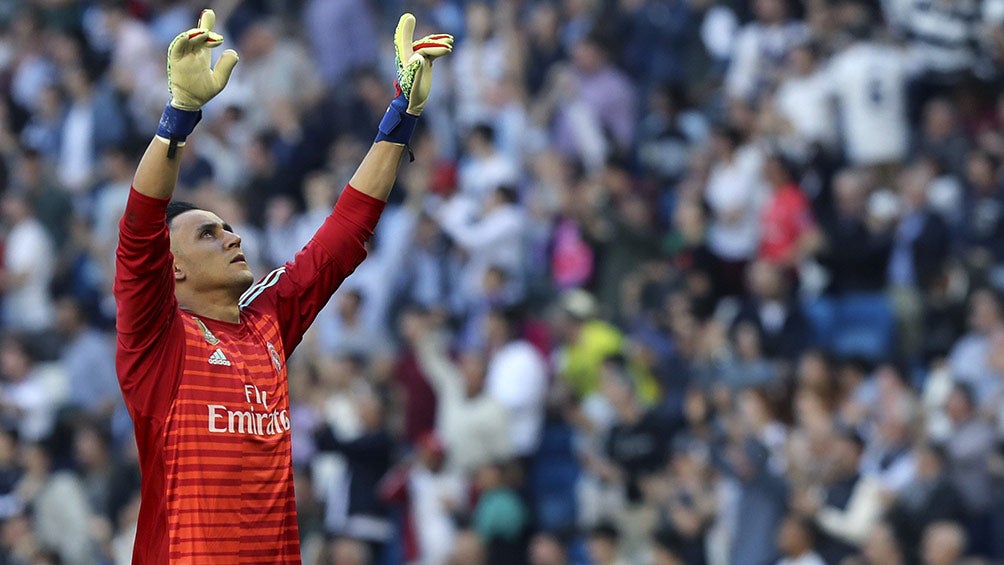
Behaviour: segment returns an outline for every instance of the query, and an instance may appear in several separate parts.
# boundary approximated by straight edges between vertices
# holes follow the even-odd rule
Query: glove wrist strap
[[[165,108],[158,125],[156,135],[166,140],[180,144],[191,134],[197,123],[201,120],[202,114],[201,110],[190,111],[177,108],[168,103]]]
[[[384,141],[407,146],[410,140],[418,121],[418,116],[407,113],[408,102],[403,94],[398,94],[391,102],[384,116],[379,125],[377,134],[374,142]]]

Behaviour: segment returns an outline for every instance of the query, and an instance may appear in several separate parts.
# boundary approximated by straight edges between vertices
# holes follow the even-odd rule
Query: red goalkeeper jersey
[[[166,200],[155,199],[131,190],[120,228],[114,287],[117,306],[117,370],[125,401],[133,420],[142,475],[142,499],[133,558],[134,564],[191,563],[300,563],[300,554],[290,450],[290,425],[286,359],[332,293],[366,256],[364,247],[384,206],[383,202],[347,187],[328,219],[294,260],[264,277],[241,297],[239,324],[201,318],[180,309],[175,294],[169,234],[165,219]]]

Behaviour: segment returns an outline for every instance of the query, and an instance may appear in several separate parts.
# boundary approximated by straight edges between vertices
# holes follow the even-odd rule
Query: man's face
[[[255,280],[240,247],[241,238],[232,232],[232,228],[215,214],[204,210],[191,210],[178,215],[171,222],[171,250],[174,255],[176,280],[178,284],[185,284],[194,290],[214,291],[223,288],[233,289],[237,294],[244,292]]]

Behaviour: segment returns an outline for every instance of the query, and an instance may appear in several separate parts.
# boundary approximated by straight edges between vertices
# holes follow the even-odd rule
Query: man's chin
[[[241,274],[235,277],[235,281],[234,285],[236,291],[237,289],[241,295],[252,286],[255,281],[253,273],[248,269],[244,269]]]

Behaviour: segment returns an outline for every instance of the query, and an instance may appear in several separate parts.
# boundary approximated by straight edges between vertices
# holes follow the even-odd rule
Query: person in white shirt
[[[465,137],[465,156],[459,164],[457,174],[460,193],[480,203],[487,199],[497,187],[516,183],[520,177],[517,163],[497,149],[495,128],[487,124],[476,124]]]
[[[416,531],[419,553],[418,565],[441,565],[446,562],[453,548],[457,530],[452,513],[464,510],[469,486],[460,470],[444,464],[448,451],[435,435],[429,433],[418,442],[418,462],[411,467],[408,479],[408,489],[411,519]]]
[[[456,107],[457,120],[461,127],[467,127],[490,118],[491,112],[487,102],[492,98],[490,92],[499,84],[507,67],[506,55],[507,51],[504,47],[505,37],[495,33],[497,27],[493,25],[493,14],[489,4],[480,2],[469,2],[467,6],[466,13],[467,35],[459,42],[448,64],[452,66],[452,75],[455,82],[452,86],[456,99]]]
[[[28,343],[24,339],[9,336],[0,341],[0,375],[4,379],[0,386],[0,415],[8,421],[16,422],[19,438],[29,443],[37,442],[49,436],[55,426],[57,409],[66,399],[66,375],[59,368],[36,362],[28,349]]]
[[[795,45],[804,40],[809,31],[803,22],[790,18],[784,0],[757,0],[752,4],[756,20],[745,25],[739,32],[733,45],[732,59],[725,78],[725,90],[730,97],[748,100],[756,98],[769,89],[788,51]]]
[[[54,255],[52,242],[41,223],[35,218],[28,202],[21,194],[7,194],[2,200],[2,215],[10,229],[4,243],[2,273],[0,288],[3,292],[3,324],[6,329],[16,331],[38,332],[50,327],[53,320],[53,301],[49,290],[54,270]]]
[[[908,77],[906,57],[897,47],[871,39],[872,30],[864,24],[854,28],[859,38],[832,58],[827,71],[840,111],[844,150],[853,165],[874,165],[897,161],[905,157],[908,148],[909,128],[907,113],[906,85]]]
[[[486,320],[486,334],[490,354],[486,380],[486,393],[506,408],[510,424],[509,433],[515,456],[525,458],[533,455],[540,442],[544,416],[545,402],[548,385],[547,365],[541,353],[527,341],[519,337],[520,315],[513,309],[492,309]]]
[[[742,262],[751,259],[758,249],[760,238],[760,211],[766,196],[766,187],[762,173],[764,157],[761,151],[751,144],[742,145],[741,135],[735,128],[727,127],[716,131],[713,140],[716,159],[712,166],[703,197],[711,208],[712,218],[708,241],[711,251],[719,258],[728,262]]]
[[[512,455],[511,439],[508,432],[510,424],[506,408],[496,399],[484,393],[485,375],[485,359],[479,352],[464,352],[459,367],[447,357],[445,336],[426,324],[424,320],[406,326],[405,331],[415,350],[419,367],[436,392],[436,429],[446,446],[451,466],[470,473],[485,464],[496,461],[508,460]]]
[[[832,107],[831,91],[827,76],[820,68],[819,62],[820,56],[819,45],[813,42],[806,42],[792,49],[788,57],[788,67],[791,74],[782,80],[774,97],[775,108],[786,125],[787,133],[781,140],[785,150],[793,153],[797,156],[806,156],[814,144],[826,149],[831,148],[836,142],[836,131],[835,114]]]
[[[444,232],[466,253],[468,257],[462,272],[460,288],[466,307],[473,303],[481,294],[485,273],[493,267],[504,270],[514,289],[514,294],[520,295],[523,281],[526,217],[524,211],[518,204],[518,195],[514,189],[500,186],[487,200],[480,215],[477,213],[478,205],[469,199],[455,196],[440,209],[437,219]]]

